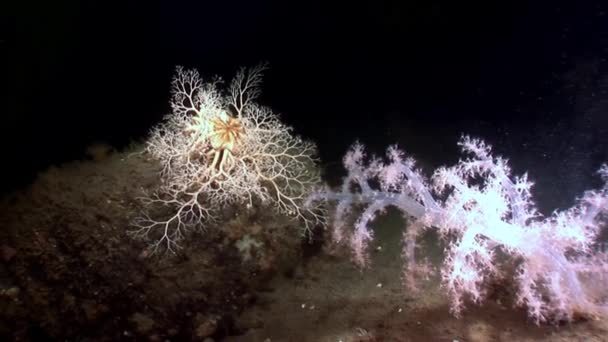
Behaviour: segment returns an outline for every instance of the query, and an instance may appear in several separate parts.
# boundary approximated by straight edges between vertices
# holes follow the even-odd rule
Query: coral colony
[[[325,189],[311,196],[308,203],[327,201],[336,203],[333,221],[333,239],[349,243],[356,262],[364,266],[368,261],[367,248],[374,235],[369,226],[376,216],[390,206],[398,208],[410,222],[404,234],[405,279],[407,284],[432,270],[427,262],[415,259],[421,255],[415,244],[425,230],[435,230],[446,244],[444,261],[440,268],[442,284],[450,298],[451,311],[457,316],[463,308],[466,298],[481,304],[492,280],[510,278],[516,289],[516,303],[527,308],[529,316],[537,322],[570,320],[576,315],[606,317],[608,310],[608,259],[606,251],[597,250],[597,239],[608,204],[608,184],[598,190],[586,191],[574,207],[543,218],[536,210],[530,192],[532,184],[525,176],[513,177],[506,160],[491,154],[491,147],[480,140],[464,137],[458,143],[468,158],[460,160],[455,166],[438,168],[429,181],[425,180],[412,158],[406,158],[403,152],[394,147],[387,149],[387,162],[377,158],[367,158],[362,145],[356,143],[343,159],[348,174],[339,190]],[[357,216],[353,231],[347,230],[349,216]],[[608,183],[608,166],[603,166],[598,173]]]
[[[313,192],[321,183],[316,156],[316,146],[293,135],[291,128],[283,124],[272,110],[253,102],[260,93],[261,75],[265,67],[259,66],[250,70],[240,69],[225,95],[219,88],[221,80],[204,83],[197,71],[178,68],[172,84],[172,112],[152,131],[145,150],[162,165],[161,184],[157,191],[142,198],[147,208],[135,222],[134,236],[150,239],[152,252],[162,249],[174,251],[185,232],[218,218],[220,210],[226,204],[242,204],[249,208],[257,202],[271,205],[279,212],[301,220],[305,229],[325,224],[324,202],[336,203],[332,231],[334,240],[348,242],[359,265],[368,264],[368,246],[374,235],[370,226],[376,216],[390,206],[398,208],[410,222],[404,234],[405,280],[415,289],[417,279],[434,271],[429,262],[416,259],[421,256],[417,242],[426,230],[435,230],[446,244],[444,260],[439,273],[451,301],[451,310],[456,316],[462,311],[466,298],[481,304],[492,280],[511,278],[517,290],[516,299],[536,322],[571,320],[576,314],[597,317],[608,315],[608,253],[598,250],[597,241],[608,206],[608,184],[598,190],[586,191],[573,208],[543,218],[535,209],[526,175],[513,177],[506,160],[491,154],[491,147],[480,140],[463,137],[459,144],[468,158],[460,160],[455,166],[438,168],[428,182],[415,167],[415,162],[395,147],[388,148],[386,162],[377,158],[366,158],[363,145],[355,144],[343,159],[348,173],[339,192],[329,189]],[[166,218],[158,219],[151,216],[161,206],[170,210]],[[604,181],[608,183],[608,165],[598,171]],[[358,217],[352,232],[347,229],[349,219],[353,215]]]
[[[172,83],[172,111],[161,124],[153,129],[147,143],[146,152],[162,164],[161,176],[162,184],[156,192],[142,198],[148,209],[136,220],[133,235],[154,241],[150,248],[153,252],[162,248],[173,252],[187,230],[201,227],[206,221],[217,219],[219,210],[226,204],[241,203],[250,209],[256,201],[272,205],[278,212],[300,219],[306,229],[324,224],[324,214],[320,207],[302,207],[311,190],[321,182],[316,160],[316,145],[293,135],[291,128],[283,124],[275,112],[254,102],[260,93],[261,77],[266,66],[261,65],[250,70],[241,69],[231,83],[226,95],[219,90],[220,79],[205,84],[197,71],[177,68],[177,73]],[[173,211],[164,219],[153,218],[151,214],[159,206],[167,206]]]

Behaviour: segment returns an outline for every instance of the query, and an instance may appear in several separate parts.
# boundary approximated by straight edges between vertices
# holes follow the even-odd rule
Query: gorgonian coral
[[[185,70],[179,66],[172,84],[171,112],[161,124],[153,129],[147,143],[146,152],[160,162],[162,183],[159,189],[142,199],[148,208],[135,223],[134,235],[151,239],[153,251],[163,246],[172,251],[187,230],[201,227],[206,221],[217,219],[219,209],[228,204],[241,204],[250,208],[257,200],[263,205],[270,205],[279,212],[301,220],[305,230],[325,222],[321,207],[303,208],[302,204],[312,188],[320,183],[315,145],[294,135],[291,128],[282,123],[275,112],[254,102],[260,93],[261,77],[265,67],[261,65],[250,70],[241,69],[231,83],[226,94],[220,90],[221,80],[204,83],[196,70]],[[152,214],[158,212],[158,206],[168,206],[173,212],[165,219],[158,219]]]

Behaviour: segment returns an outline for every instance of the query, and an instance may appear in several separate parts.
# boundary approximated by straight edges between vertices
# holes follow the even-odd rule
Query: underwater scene
[[[457,4],[447,1],[364,1],[360,3],[251,1],[65,1],[18,4],[0,14],[0,48],[6,58],[2,86],[3,174],[0,201],[0,338],[4,341],[185,341],[280,342],[433,341],[456,342],[513,341],[608,341],[608,9],[604,2],[514,1],[507,4]]]

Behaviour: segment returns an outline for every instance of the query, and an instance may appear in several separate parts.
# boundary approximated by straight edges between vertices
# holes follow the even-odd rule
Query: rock
[[[237,318],[235,322],[236,329],[242,331],[246,331],[252,329],[256,329],[261,328],[264,326],[264,322],[262,318],[257,316],[253,316],[249,315],[250,316],[242,316]]]
[[[306,277],[306,273],[304,269],[301,265],[298,265],[294,270],[292,276],[294,279],[299,280],[304,280],[308,277]]]
[[[214,334],[217,330],[218,326],[218,321],[216,317],[211,317],[203,318],[202,314],[197,314],[195,318],[195,322],[196,326],[195,333],[196,337],[201,338],[205,338],[209,337]]]
[[[7,245],[2,245],[0,248],[0,253],[4,262],[8,262],[15,256],[17,252],[16,249],[13,248]]]
[[[3,294],[13,300],[16,300],[20,292],[20,289],[17,287],[11,287],[2,292],[4,293]]]
[[[254,224],[250,226],[248,230],[252,235],[256,235],[260,233],[263,229],[261,225],[257,224]]]
[[[81,305],[81,307],[85,313],[85,317],[90,321],[94,321],[99,318],[100,315],[108,311],[108,307],[104,305],[97,304],[96,302],[89,300],[85,300]]]
[[[141,313],[137,312],[131,316],[129,320],[133,323],[134,323],[136,327],[136,331],[141,334],[147,334],[153,330],[155,328],[156,324],[154,320],[147,316]]]

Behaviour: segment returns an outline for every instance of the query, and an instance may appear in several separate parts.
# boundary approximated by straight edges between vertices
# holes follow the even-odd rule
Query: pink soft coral
[[[348,234],[355,259],[361,265],[367,264],[367,246],[374,237],[369,225],[375,216],[389,206],[397,207],[412,221],[404,235],[404,255],[406,259],[406,274],[416,274],[422,269],[428,271],[428,265],[415,261],[416,241],[421,232],[431,228],[437,231],[447,244],[446,255],[440,270],[443,285],[450,296],[452,312],[457,315],[462,311],[465,296],[478,303],[483,300],[490,278],[509,276],[504,273],[505,257],[497,258],[497,253],[503,254],[518,265],[512,279],[517,288],[517,303],[527,307],[529,314],[537,323],[549,320],[569,320],[576,314],[605,317],[608,313],[608,304],[604,297],[607,291],[608,256],[594,248],[600,231],[602,214],[608,209],[608,187],[586,192],[571,209],[543,218],[536,210],[530,194],[531,185],[526,176],[513,177],[506,160],[491,155],[491,147],[482,141],[464,136],[458,144],[469,158],[460,160],[455,166],[438,168],[428,184],[419,171],[414,168],[415,162],[393,146],[387,150],[388,163],[376,158],[366,159],[363,146],[356,144],[344,158],[344,164],[348,172],[340,191],[323,190],[312,196],[309,201],[327,200],[338,202],[334,217],[334,239],[344,240]],[[352,206],[357,203],[367,205],[359,216],[352,234],[345,233],[346,219]],[[599,171],[604,181],[608,181],[608,166],[603,166]]]

